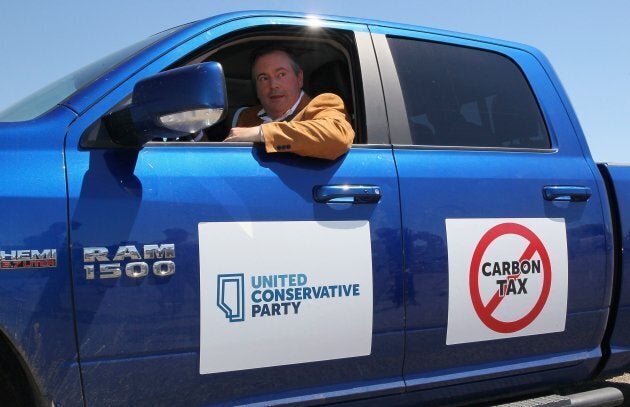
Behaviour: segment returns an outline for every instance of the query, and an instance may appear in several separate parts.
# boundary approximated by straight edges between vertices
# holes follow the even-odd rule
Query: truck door
[[[599,345],[606,319],[611,277],[610,260],[598,183],[581,149],[573,127],[547,73],[530,53],[515,49],[449,37],[373,27],[373,35],[384,85],[395,158],[400,179],[406,290],[406,346],[404,376],[409,390],[433,389],[443,397],[464,397],[472,391],[482,392],[499,385],[510,391],[523,383],[572,382],[588,377],[600,355]],[[467,384],[460,392],[440,389],[444,385]]]
[[[375,395],[402,392],[403,326],[401,232],[396,171],[386,133],[382,95],[359,85],[379,80],[367,27],[337,24],[308,31],[305,21],[293,18],[241,18],[219,26],[215,20],[203,26],[203,33],[167,52],[151,51],[157,58],[82,114],[67,135],[67,162],[77,334],[87,405],[198,405],[212,403],[327,402],[352,398],[360,394]],[[299,41],[309,51],[308,41],[334,49],[342,44],[353,44],[339,52],[347,57],[355,87],[352,96],[358,143],[347,155],[333,162],[280,153],[271,155],[258,145],[214,142],[151,142],[139,150],[97,148],[84,141],[99,132],[100,118],[130,95],[134,82],[183,60],[194,60],[234,43],[235,56],[248,40],[238,31],[246,28],[257,33],[256,41]],[[230,86],[249,89],[249,67],[245,67],[245,79],[230,75],[228,57],[224,70]],[[364,91],[373,103],[365,109],[361,102]],[[353,198],[369,194],[369,203]],[[319,191],[322,198],[318,202],[313,195]]]

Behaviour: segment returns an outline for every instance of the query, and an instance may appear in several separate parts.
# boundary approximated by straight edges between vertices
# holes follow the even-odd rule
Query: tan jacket
[[[290,121],[266,123],[262,125],[266,151],[270,153],[277,152],[290,152],[300,155],[334,160],[348,151],[352,144],[354,137],[354,133],[341,98],[331,93],[324,93],[312,99],[305,94],[296,109],[297,113]],[[237,127],[252,127],[261,125],[262,121],[256,114],[261,110],[261,106],[254,106],[244,110],[238,118]]]

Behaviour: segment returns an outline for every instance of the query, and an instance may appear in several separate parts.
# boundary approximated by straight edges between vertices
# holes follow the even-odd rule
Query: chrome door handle
[[[545,186],[543,189],[543,195],[545,200],[550,201],[560,201],[583,202],[587,201],[591,197],[592,193],[590,187],[576,186]]]
[[[381,191],[380,187],[373,185],[320,185],[313,188],[313,196],[316,202],[323,203],[352,203],[357,204],[378,203],[381,197]]]

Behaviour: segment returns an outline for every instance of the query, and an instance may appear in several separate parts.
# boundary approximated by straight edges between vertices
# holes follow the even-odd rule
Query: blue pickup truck
[[[0,113],[0,148],[2,232],[0,236],[0,401],[2,405],[74,406],[404,404],[441,405],[493,403],[543,396],[556,397],[556,406],[572,404],[572,387],[626,371],[630,366],[630,170],[622,165],[595,164],[564,90],[545,57],[530,47],[492,39],[375,21],[271,12],[245,12],[217,16],[164,31],[81,69]],[[250,54],[269,43],[290,47],[301,60],[306,93],[334,92],[343,99],[357,135],[349,152],[333,162],[286,153],[267,154],[258,143],[223,143],[236,108],[257,104],[250,74]],[[615,402],[619,394],[603,389],[592,394],[597,402]],[[206,142],[187,141],[189,135],[202,133]]]

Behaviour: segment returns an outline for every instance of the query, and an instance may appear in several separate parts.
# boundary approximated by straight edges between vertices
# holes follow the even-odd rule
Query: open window
[[[220,63],[224,75],[227,105],[222,120],[203,130],[206,142],[222,142],[229,132],[235,112],[238,108],[258,105],[254,84],[251,78],[251,56],[255,50],[273,44],[290,48],[295,54],[304,72],[304,91],[313,97],[326,92],[335,93],[343,99],[356,133],[355,143],[365,143],[365,135],[359,117],[364,113],[357,111],[359,96],[356,91],[361,89],[354,32],[321,28],[286,26],[275,26],[241,30],[219,38],[181,59],[164,70],[162,74],[175,69],[210,62]],[[129,108],[136,96],[129,95],[111,109],[109,113],[86,130],[81,140],[81,148],[121,148],[119,139],[126,137],[129,146],[142,147],[147,139],[133,140],[135,131]],[[189,141],[192,137],[169,133],[158,125],[140,132],[150,140],[149,144],[176,145]],[[110,118],[116,115],[122,117],[123,121],[112,126]],[[180,91],[167,95],[166,99],[177,101]],[[154,88],[158,93],[162,82],[157,81]],[[144,117],[146,123],[159,120]],[[124,128],[122,137],[118,133]],[[154,93],[150,99],[154,96],[164,97]],[[156,137],[149,138],[154,132]]]
[[[304,72],[304,91],[312,97],[325,93],[334,93],[342,98],[357,135],[359,127],[355,110],[358,87],[354,78],[358,78],[358,66],[353,33],[319,28],[315,29],[302,27],[282,27],[269,30],[246,30],[211,46],[183,63],[190,64],[209,62],[219,62],[223,68],[227,87],[228,111],[225,119],[220,123],[204,131],[209,142],[222,141],[230,130],[235,112],[241,107],[257,105],[256,93],[251,74],[252,61],[251,57],[255,50],[271,45],[278,45],[291,49],[296,56]]]

